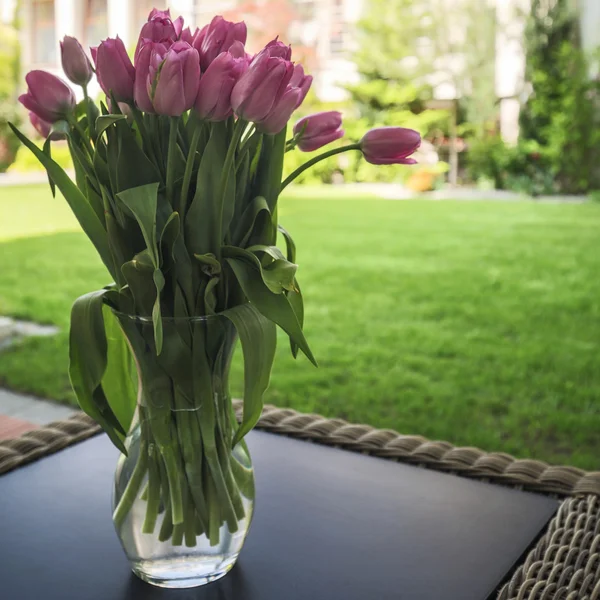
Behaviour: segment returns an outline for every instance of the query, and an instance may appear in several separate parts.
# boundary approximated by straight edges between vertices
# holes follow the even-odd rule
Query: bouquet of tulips
[[[420,145],[419,133],[399,127],[369,130],[360,142],[337,147],[312,159],[282,182],[284,157],[287,151],[314,151],[343,136],[341,114],[332,110],[298,120],[288,138],[287,123],[310,89],[312,77],[291,60],[292,48],[275,39],[255,54],[246,51],[246,26],[217,17],[201,30],[183,29],[183,21],[155,8],[142,28],[132,62],[120,38],[107,39],[91,51],[93,66],[77,39],[67,36],[61,44],[63,69],[68,79],[83,89],[79,104],[72,89],[58,77],[39,70],[27,74],[28,91],[19,100],[30,112],[31,123],[46,139],[42,149],[13,127],[16,134],[46,168],[52,190],[58,187],[107,268],[113,284],[79,298],[73,306],[70,341],[70,377],[81,408],[96,419],[122,453],[137,404],[148,414],[142,430],[142,447],[154,452],[140,459],[133,478],[138,488],[126,492],[114,515],[117,522],[124,520],[143,477],[148,475],[146,532],[152,532],[158,512],[168,510],[171,527],[184,526],[187,543],[188,522],[195,533],[205,532],[215,544],[223,522],[234,532],[240,513],[238,475],[225,456],[258,421],[274,357],[276,324],[289,336],[294,357],[299,350],[315,362],[303,333],[303,301],[296,275],[296,248],[290,235],[278,222],[278,201],[281,191],[305,169],[333,154],[356,149],[373,164],[414,163],[410,156]],[[196,333],[190,320],[219,315],[233,325],[241,343],[245,365],[242,423],[233,418],[228,394],[215,394],[227,374],[215,374],[223,353],[223,335],[204,326]],[[66,138],[75,168],[75,183],[52,159],[51,142]],[[94,73],[107,99],[98,106],[88,97],[88,85]],[[149,327],[127,324],[129,316],[139,317]],[[131,376],[132,370],[139,373],[139,383]],[[217,508],[206,506],[211,496]],[[167,525],[165,536],[176,535]],[[280,234],[285,249],[276,245]]]

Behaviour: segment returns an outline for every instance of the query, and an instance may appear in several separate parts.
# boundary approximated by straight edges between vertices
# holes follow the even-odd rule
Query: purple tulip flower
[[[200,77],[200,69],[198,52],[186,42],[178,41],[169,48],[166,53],[157,47],[153,49],[150,61],[147,88],[155,112],[162,115],[179,116],[192,107],[196,100]]]
[[[275,101],[272,108],[266,117],[256,122],[258,130],[268,134],[277,134],[283,129],[289,120],[294,110],[300,106],[307,94],[312,83],[312,76],[305,76],[302,65],[298,64],[293,67],[293,74],[279,99]]]
[[[141,29],[135,53],[135,59],[137,63],[137,57],[143,45],[148,42],[165,43],[169,46],[173,43],[178,40],[182,32],[184,18],[180,17],[174,21],[171,18],[169,9],[162,11],[157,9],[153,9],[150,14],[147,21]]]
[[[24,107],[33,112],[41,119],[47,122],[52,123],[65,119],[73,112],[76,103],[75,94],[69,86],[56,76],[41,70],[32,70],[25,77],[28,87],[27,93],[20,96],[19,100]]]
[[[294,66],[289,60],[276,56],[271,56],[271,49],[267,46],[254,57],[247,70],[234,87],[231,96],[232,107],[235,113],[243,119],[257,123],[266,118],[271,112],[274,106],[279,102],[289,83],[294,73]]]
[[[299,120],[295,125],[293,129],[293,133],[297,140],[297,145],[300,150],[304,152],[309,152],[314,151],[340,138],[344,135],[344,131],[341,129],[342,119],[341,113],[337,111],[326,111],[307,116]]]
[[[195,106],[198,113],[202,118],[211,121],[221,121],[226,119],[234,113],[231,104],[231,93],[236,83],[247,68],[247,63],[244,49],[234,48],[240,42],[236,42],[232,47],[231,51],[223,52],[214,59],[201,77]]]
[[[245,44],[247,37],[247,28],[244,22],[235,23],[226,20],[221,16],[215,16],[209,25],[204,28],[199,32],[194,40],[193,46],[199,51],[201,68],[203,72],[207,70],[209,65],[220,53],[228,50],[236,41]]]
[[[134,97],[135,103],[140,110],[149,113],[154,113],[154,107],[149,95],[148,82],[150,70],[150,64],[153,56],[159,56],[164,57],[168,51],[170,46],[166,43],[160,43],[147,41],[140,49],[135,59],[135,70]]]
[[[91,63],[79,41],[75,38],[70,36],[66,36],[60,43],[62,67],[68,79],[72,82],[83,87],[87,86],[93,75],[93,71]]]
[[[92,56],[96,64],[96,73],[99,84],[105,93],[110,96],[111,90],[117,101],[129,102],[133,101],[134,94],[135,70],[127,53],[122,40],[117,35],[117,39],[108,38],[97,47],[92,49]]]
[[[421,142],[421,137],[419,133],[411,129],[399,127],[382,127],[368,131],[363,137],[360,143],[361,149],[365,158],[369,163],[378,165],[393,164],[416,164],[416,160],[409,158],[420,146]]]

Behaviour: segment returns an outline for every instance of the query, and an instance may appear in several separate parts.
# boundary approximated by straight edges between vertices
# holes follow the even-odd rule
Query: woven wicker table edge
[[[600,472],[588,472],[574,467],[549,465],[545,462],[529,459],[518,459],[503,453],[487,452],[473,447],[457,447],[445,441],[432,441],[417,435],[404,435],[392,430],[378,429],[368,425],[350,423],[340,419],[333,419],[314,414],[301,413],[294,410],[266,405],[256,427],[263,430],[407,463],[468,477],[521,488],[530,491],[561,496],[570,496],[591,494],[600,496]],[[68,419],[51,423],[44,427],[30,431],[17,438],[0,441],[0,475],[97,434],[101,428],[88,416],[80,412]],[[235,400],[234,405],[238,414],[241,409],[241,401]]]
[[[569,466],[553,466],[537,460],[515,458],[503,453],[489,453],[476,448],[454,446],[449,443],[372,427],[266,405],[257,427],[262,430],[455,474],[564,498],[557,513],[544,534],[500,591],[497,600],[600,600],[600,472],[588,472]],[[102,429],[88,416],[81,411],[69,419],[52,423],[45,427],[28,432],[17,438],[0,441],[0,475],[98,434]],[[234,401],[236,412],[240,415],[241,401]]]

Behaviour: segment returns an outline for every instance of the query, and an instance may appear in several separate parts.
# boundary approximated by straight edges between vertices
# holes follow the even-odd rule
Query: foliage
[[[314,188],[287,188],[279,203],[281,220],[294,230],[307,305],[306,333],[319,354],[320,369],[314,369],[306,359],[292,360],[285,335],[280,333],[274,373],[265,400],[276,405],[425,436],[593,470],[600,468],[599,414],[600,380],[600,319],[600,288],[598,246],[600,204],[553,204],[529,202],[389,201],[333,186]],[[73,219],[62,198],[53,199],[45,185],[4,188],[0,194],[0,313],[58,325],[58,336],[26,339],[1,353],[0,384],[44,397],[75,402],[67,377],[69,309],[75,297],[107,284],[106,272],[88,240],[74,229]],[[240,399],[243,388],[243,365],[238,354],[232,365],[232,395]]]
[[[8,126],[8,122],[18,122],[19,118],[17,111],[17,93],[20,77],[20,47],[16,27],[0,23],[0,172],[4,172],[14,160],[18,145],[18,141]]]
[[[557,190],[563,193],[581,193],[600,187],[600,80],[589,76],[598,66],[598,56],[586,56],[580,46],[579,18],[571,2],[567,0],[533,0],[525,35],[526,45],[526,79],[531,89],[531,93],[520,114],[521,139],[539,143],[540,151],[547,164],[548,173],[554,178]]]
[[[495,114],[494,77],[495,36],[496,24],[494,9],[479,0],[461,0],[449,9],[447,2],[440,0],[431,0],[415,3],[411,0],[371,0],[369,10],[359,24],[357,33],[359,49],[354,56],[361,80],[348,88],[362,120],[370,126],[395,125],[417,129],[423,137],[433,139],[455,137],[454,120],[471,119],[471,130],[480,132]],[[406,170],[397,168],[376,173],[362,163],[352,165],[350,172],[357,180],[373,178],[379,181],[396,181],[407,175]],[[444,98],[460,98],[456,116],[445,110],[427,108],[429,102],[441,93]],[[457,164],[456,156],[451,146],[451,163]],[[455,167],[452,177],[457,176]]]
[[[484,137],[470,141],[467,160],[469,173],[472,179],[492,181],[496,189],[509,190],[534,196],[556,193],[556,185],[551,173],[549,159],[537,142],[521,140],[515,147],[505,143],[500,136]]]

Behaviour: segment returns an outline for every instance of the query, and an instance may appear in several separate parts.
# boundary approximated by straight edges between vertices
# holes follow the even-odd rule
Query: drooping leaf
[[[106,303],[103,307],[103,312],[107,344],[107,365],[102,381],[102,386],[109,403],[123,430],[129,431],[137,403],[138,387],[136,365],[124,335],[117,319],[110,308]]]
[[[269,385],[270,375],[274,359],[276,346],[276,331],[275,324],[259,312],[256,307],[251,304],[243,304],[227,310],[221,313],[233,323],[239,335],[242,348],[244,363],[244,387],[243,416],[241,424],[234,437],[233,447],[256,425],[262,411],[264,394]]]
[[[84,295],[75,301],[71,312],[70,345],[69,353],[70,357],[69,376],[80,406],[84,411],[98,422],[118,449],[126,453],[123,441],[126,432],[111,408],[102,387],[102,381],[106,373],[108,348],[103,313],[103,301],[105,289]]]
[[[97,117],[96,122],[96,134],[99,138],[103,134],[106,129],[118,121],[126,119],[126,116],[121,114],[110,114],[106,115],[102,115]]]
[[[261,196],[256,196],[250,203],[241,215],[232,239],[232,244],[244,248],[251,238],[256,240],[256,243],[265,243],[269,240],[266,239],[272,218],[266,199]]]
[[[222,270],[220,262],[216,258],[214,254],[210,253],[202,255],[195,254],[194,256],[202,265],[201,269],[206,275],[211,276],[219,274]]]
[[[302,294],[297,280],[295,279],[293,283],[294,285],[294,289],[286,293],[287,297],[301,328],[304,326],[304,307]],[[296,358],[298,353],[298,345],[290,337],[290,346],[293,357]]]
[[[166,256],[168,256],[170,260],[175,261],[175,254],[174,250],[176,241],[180,233],[180,220],[179,213],[173,212],[168,218],[164,226],[160,235],[160,246],[163,252],[162,258],[164,262]]]
[[[156,236],[156,225],[158,194],[158,183],[152,183],[125,190],[116,195],[133,214],[140,228],[148,249],[153,257],[155,267],[159,267],[159,260]]]
[[[121,268],[122,273],[129,287],[129,289],[134,299],[136,313],[142,315],[147,316],[151,315],[156,296],[155,285],[153,279],[153,272],[139,267],[136,261],[132,260],[123,264]]]
[[[275,294],[268,288],[264,281],[259,268],[246,259],[238,258],[226,258],[227,262],[231,267],[247,298],[263,315],[277,324],[295,341],[303,352],[312,363],[317,366],[316,361],[307,343],[297,318],[286,296],[282,294]]]
[[[287,259],[291,262],[296,262],[296,246],[294,240],[286,229],[280,225],[278,225],[278,230],[283,236],[285,240],[287,251]]]
[[[256,252],[225,245],[222,250],[224,258],[236,258],[247,261],[258,270],[265,284],[272,293],[277,294],[281,294],[286,290],[291,290],[295,289],[293,285],[295,274],[297,269],[297,265],[290,263],[281,256],[277,256],[276,260],[269,260],[269,265],[263,266]],[[274,250],[273,254],[278,254]]]
[[[61,167],[21,133],[17,128],[9,124],[14,133],[19,139],[36,157],[45,168],[65,198],[84,231],[95,247],[104,263],[113,275],[113,270],[112,258],[108,243],[106,232],[94,211],[85,197]]]

